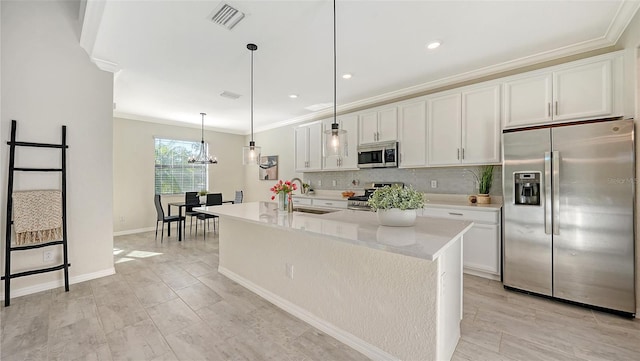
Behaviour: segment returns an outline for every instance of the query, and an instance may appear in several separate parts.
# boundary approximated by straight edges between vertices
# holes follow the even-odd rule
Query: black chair
[[[203,239],[206,239],[206,227],[209,219],[213,219],[214,229],[214,233],[216,230],[216,220],[219,216],[208,214],[202,213],[198,213],[197,218],[203,221]],[[212,194],[207,194],[206,206],[215,206],[223,204],[223,200],[222,193],[214,193]],[[196,235],[197,231],[198,223],[196,223]]]
[[[192,231],[193,221],[193,217],[197,217],[198,212],[193,211],[193,207],[200,207],[200,202],[198,192],[185,192],[185,219],[190,216],[190,235]],[[197,232],[197,223],[196,225],[196,234]],[[185,229],[186,227],[186,221],[185,223]]]
[[[177,228],[177,232],[180,232],[180,222],[185,219],[179,215],[167,216],[165,217],[161,202],[161,197],[158,193],[154,197],[155,206],[157,213],[157,217],[155,239],[157,240],[158,223],[162,221],[163,222],[161,230],[161,242],[163,241],[164,225],[166,222],[168,225],[170,227],[171,222],[178,222]]]
[[[242,203],[243,199],[243,191],[241,190],[239,191],[235,191],[235,198],[233,202],[235,204],[237,204]]]

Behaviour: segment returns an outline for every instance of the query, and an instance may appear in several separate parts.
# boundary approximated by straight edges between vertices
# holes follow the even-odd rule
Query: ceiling
[[[245,46],[254,42],[259,48],[254,54],[254,121],[256,131],[332,114],[333,84],[332,0],[264,1],[229,0],[224,2],[244,13],[244,17],[231,31],[209,20],[222,1],[87,1],[80,44],[100,68],[114,72],[114,116],[168,123],[182,122],[200,126],[200,112],[207,112],[206,127],[246,135],[250,127],[250,52]],[[640,5],[638,1],[365,1],[337,0],[337,111],[353,108],[548,60],[614,45]],[[319,104],[330,105],[317,114],[305,108]],[[428,50],[425,45],[434,40],[443,42],[438,49]],[[241,96],[235,100],[219,96],[225,90]],[[340,76],[345,73],[354,74],[348,81]]]

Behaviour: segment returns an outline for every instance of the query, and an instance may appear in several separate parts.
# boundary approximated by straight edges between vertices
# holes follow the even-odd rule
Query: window
[[[207,188],[208,169],[206,164],[189,164],[187,161],[188,157],[199,152],[200,141],[187,141],[157,138],[155,140],[155,194],[178,194],[190,191],[199,191]]]

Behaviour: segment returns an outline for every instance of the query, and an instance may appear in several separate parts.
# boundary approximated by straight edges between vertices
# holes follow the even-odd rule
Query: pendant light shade
[[[216,157],[209,156],[207,146],[204,141],[204,117],[207,113],[200,113],[202,117],[202,133],[201,143],[200,147],[199,152],[196,156],[192,156],[188,158],[188,163],[193,164],[217,164],[218,162]]]
[[[323,153],[325,157],[342,157],[345,153],[345,148],[347,145],[347,134],[346,130],[340,128],[340,126],[337,120],[337,65],[336,42],[336,1],[334,0],[333,3],[333,78],[334,88],[333,111],[333,122],[330,129],[325,130],[324,135]]]
[[[251,125],[251,139],[248,146],[243,146],[243,165],[254,164],[259,164],[261,151],[261,148],[256,146],[253,137],[253,79],[254,81],[253,72],[253,54],[256,49],[257,51],[257,45],[251,43],[247,45],[247,49],[251,50],[251,76],[250,74],[251,82],[251,109],[250,113]]]

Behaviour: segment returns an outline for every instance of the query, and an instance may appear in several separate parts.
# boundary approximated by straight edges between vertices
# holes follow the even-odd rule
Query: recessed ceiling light
[[[438,48],[441,44],[441,42],[439,41],[433,41],[427,45],[427,47],[430,51],[431,50]]]
[[[342,77],[344,79],[350,79],[352,78],[352,74],[346,73],[348,74],[343,74]]]
[[[298,95],[296,94],[290,94],[289,97],[293,99],[298,98]]]

